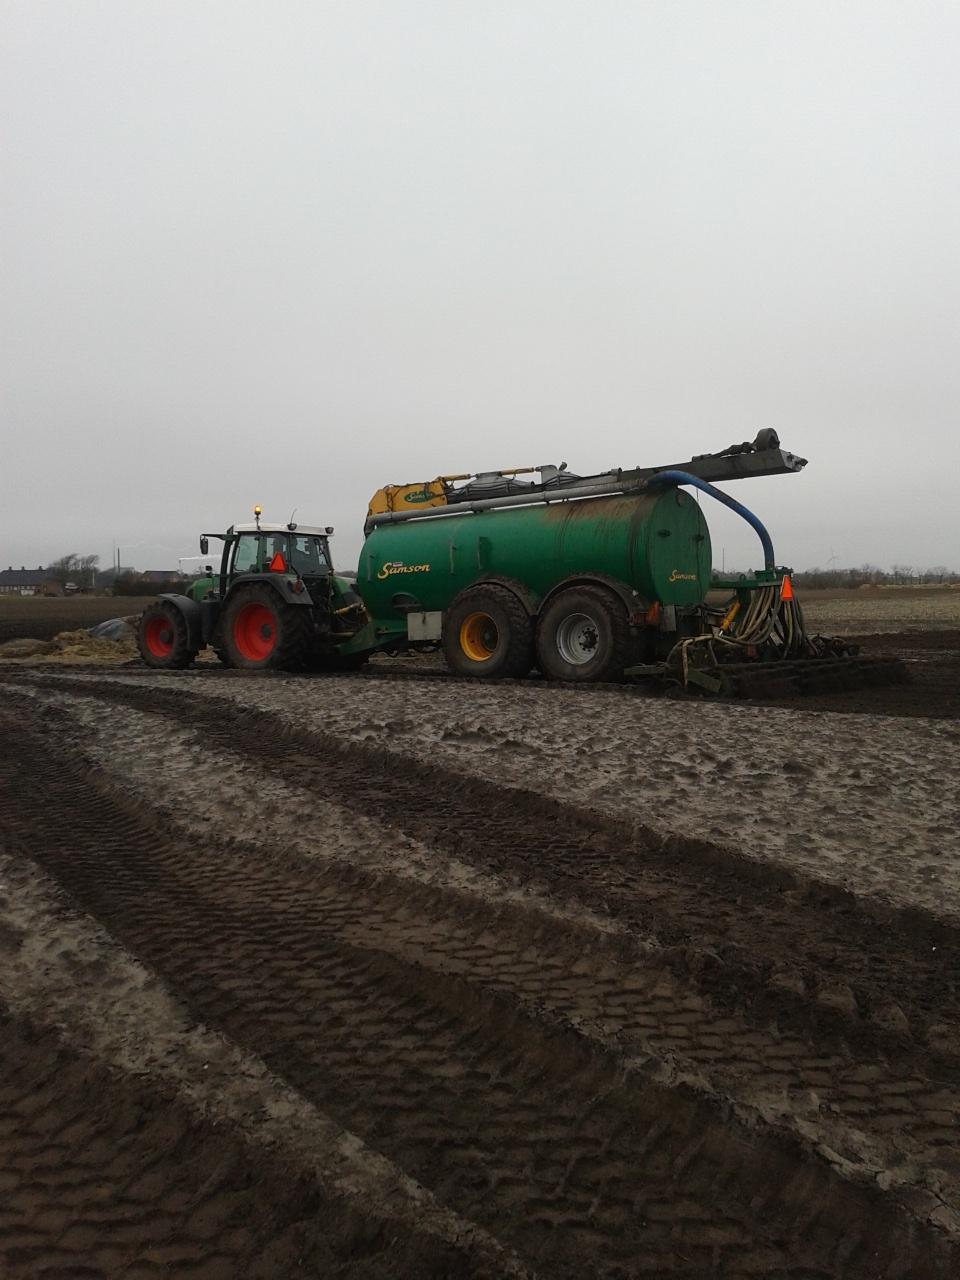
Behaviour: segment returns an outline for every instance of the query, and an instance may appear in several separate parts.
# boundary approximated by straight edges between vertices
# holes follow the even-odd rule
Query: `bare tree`
[[[47,567],[47,573],[62,586],[73,576],[78,557],[76,553],[69,553],[51,562]]]
[[[100,557],[96,554],[77,557],[76,566],[77,575],[82,585],[93,588],[95,581],[95,573]]]
[[[75,553],[70,553],[56,559],[48,565],[47,571],[53,579],[63,586],[70,580],[76,581],[78,585],[93,586],[94,571],[99,562],[99,555],[86,555],[82,556]]]

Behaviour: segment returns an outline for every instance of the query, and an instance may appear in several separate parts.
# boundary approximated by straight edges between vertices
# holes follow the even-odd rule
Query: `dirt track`
[[[731,849],[577,798],[546,749],[502,778],[483,735],[421,751],[411,725],[453,714],[425,684],[394,735],[362,731],[383,709],[383,681],[341,679],[246,680],[196,672],[167,679],[133,672],[107,675],[6,674],[0,706],[0,998],[6,1030],[0,1041],[0,1256],[12,1276],[439,1276],[953,1276],[960,1268],[960,1167],[955,1138],[960,1105],[960,923],[915,893],[860,895],[814,873],[815,861]],[[701,706],[664,704],[696,730]],[[598,709],[620,695],[608,690],[585,694]],[[946,835],[943,855],[956,868],[956,838]]]

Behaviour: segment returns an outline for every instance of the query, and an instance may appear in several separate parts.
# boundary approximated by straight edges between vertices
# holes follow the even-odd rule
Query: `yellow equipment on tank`
[[[410,511],[421,510],[443,505],[447,502],[447,481],[458,477],[440,477],[432,481],[402,485],[387,485],[377,490],[369,502],[368,516],[400,511]]]
[[[439,476],[432,481],[399,485],[386,485],[376,491],[369,503],[367,517],[400,512],[412,513],[446,505],[452,500],[461,502],[466,491],[453,489],[453,484],[458,481],[478,479],[474,472]],[[519,467],[484,474],[488,477],[502,478],[541,470],[534,467]]]

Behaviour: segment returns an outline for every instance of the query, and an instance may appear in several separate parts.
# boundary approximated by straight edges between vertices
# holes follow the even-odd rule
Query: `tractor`
[[[334,573],[330,552],[331,527],[262,523],[260,506],[256,506],[254,522],[232,525],[225,533],[201,535],[200,554],[207,556],[211,537],[224,543],[218,573],[211,569],[191,586],[188,594],[163,594],[142,613],[138,628],[138,647],[145,664],[158,669],[181,669],[190,665],[204,647],[209,646],[225,666],[254,670],[355,669],[362,665],[374,647],[369,617],[351,579]]]

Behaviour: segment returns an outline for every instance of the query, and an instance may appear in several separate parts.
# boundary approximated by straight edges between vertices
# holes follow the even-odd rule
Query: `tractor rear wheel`
[[[490,678],[515,678],[525,676],[534,663],[533,624],[524,607],[513,593],[503,587],[480,585],[463,591],[454,600],[444,616],[442,646],[447,665],[458,674]]]
[[[306,664],[310,643],[310,620],[308,607],[287,604],[273,588],[260,585],[238,588],[228,601],[224,610],[220,641],[231,667],[258,670],[301,670]]]
[[[630,660],[631,638],[629,623],[623,604],[611,593],[599,587],[584,586],[567,588],[547,604],[540,616],[537,629],[537,653],[541,669],[548,678],[574,682],[608,681],[619,679]]]
[[[137,629],[137,644],[142,659],[148,666],[159,669],[182,669],[190,665],[197,656],[197,650],[190,648],[187,621],[176,605],[169,601],[158,601],[143,611]]]

